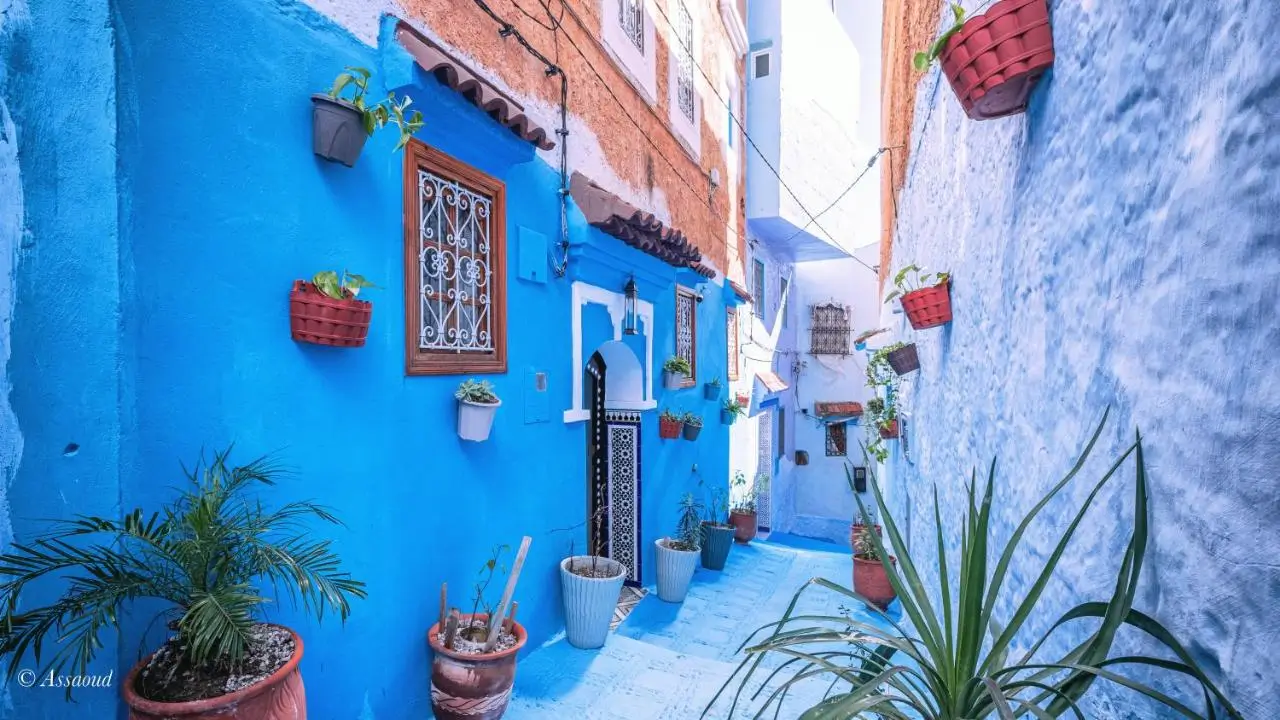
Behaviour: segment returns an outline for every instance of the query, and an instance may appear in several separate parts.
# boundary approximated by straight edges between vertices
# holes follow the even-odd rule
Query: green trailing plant
[[[361,112],[363,128],[370,137],[375,131],[391,124],[397,127],[400,137],[393,151],[401,150],[423,126],[423,117],[420,111],[407,112],[413,100],[407,95],[397,100],[394,92],[389,92],[386,98],[371,105],[366,98],[371,72],[365,67],[347,66],[337,77],[328,94],[331,98],[351,103]],[[342,97],[343,93],[350,90],[350,98]]]
[[[307,501],[288,502],[271,511],[249,493],[258,486],[275,484],[283,471],[267,456],[242,466],[230,466],[231,447],[185,471],[188,485],[171,504],[149,515],[139,507],[119,519],[85,516],[55,522],[51,530],[29,543],[16,543],[0,557],[0,592],[4,614],[0,621],[0,656],[9,656],[8,677],[12,680],[29,650],[41,668],[38,675],[85,674],[102,644],[100,636],[105,629],[117,629],[120,612],[141,598],[159,599],[168,605],[159,615],[170,619],[187,666],[231,668],[244,657],[261,608],[283,593],[318,619],[334,611],[345,621],[351,612],[350,599],[366,597],[365,585],[344,572],[329,540],[318,539],[311,520],[342,524],[327,508]],[[47,578],[61,578],[68,587],[52,604],[20,609],[20,598],[29,583]],[[53,639],[57,647],[50,657],[45,653],[45,641]]]
[[[702,427],[703,423],[703,420],[701,416],[691,412],[685,412],[681,419],[684,424],[693,427]]]
[[[334,271],[324,271],[316,273],[313,277],[312,283],[320,292],[329,297],[338,300],[355,298],[363,288],[379,289],[376,285],[370,282],[360,275],[349,273],[344,270],[341,275]]]
[[[687,377],[692,375],[692,368],[688,360],[682,357],[675,356],[671,356],[664,362],[663,369],[668,372],[681,374]]]
[[[887,388],[896,388],[898,383],[898,375],[889,362],[888,357],[891,353],[907,346],[902,342],[896,342],[874,351],[868,360],[866,367],[867,386],[875,390],[882,387]]]
[[[963,26],[966,20],[966,10],[957,2],[951,2],[950,7],[954,21],[925,51],[916,53],[913,59],[913,65],[917,71],[924,71],[940,56],[947,43]]]
[[[666,544],[670,549],[688,552],[700,550],[702,533],[701,520],[702,506],[694,497],[692,493],[686,493],[681,499],[679,504],[680,510],[676,536],[667,539]]]
[[[864,450],[870,457],[874,457],[879,462],[884,462],[888,457],[888,450],[880,433],[881,429],[886,427],[897,418],[896,408],[890,403],[879,397],[874,397],[867,402],[861,422],[864,432]]]
[[[726,399],[722,404],[722,410],[732,415],[744,416],[746,411],[743,405],[739,404],[735,398]]]
[[[493,404],[498,403],[499,399],[494,390],[492,383],[487,380],[478,381],[473,378],[461,382],[455,392],[455,399],[462,401],[479,404]]]
[[[866,536],[888,575],[908,624],[875,610],[876,623],[860,621],[849,614],[796,614],[802,595],[816,588],[866,603],[856,592],[825,579],[812,579],[796,593],[781,619],[758,630],[743,644],[747,655],[707,708],[715,706],[735,680],[740,684],[728,715],[733,715],[745,692],[766,695],[757,717],[782,701],[795,684],[812,679],[830,687],[823,700],[799,715],[802,720],[845,720],[870,717],[933,720],[1085,718],[1079,701],[1098,680],[1126,687],[1186,718],[1244,720],[1180,642],[1154,618],[1133,608],[1148,541],[1148,492],[1141,434],[1096,483],[1063,532],[1026,587],[1005,586],[1019,543],[1035,519],[1081,470],[1106,425],[1106,414],[1073,466],[1019,522],[993,565],[989,564],[996,467],[993,460],[981,497],[977,493],[976,471],[967,488],[968,506],[960,521],[960,566],[954,569],[946,560],[947,537],[936,486],[934,496],[938,587],[929,587],[876,483],[871,484],[886,538],[872,532]],[[1101,601],[1080,603],[1064,613],[1030,644],[1015,641],[1036,610],[1069,543],[1100,492],[1132,458],[1134,466],[1134,518],[1111,595]],[[1201,712],[1121,672],[1125,669],[1165,670],[1198,684]],[[1147,645],[1163,648],[1162,656],[1111,654],[1117,634],[1124,628],[1146,634]],[[1061,627],[1092,625],[1082,642],[1059,656],[1044,657]],[[751,682],[770,653],[782,657],[782,666],[771,665],[763,684]],[[864,526],[874,524],[866,506],[858,499]],[[889,545],[898,550],[898,568],[887,560]],[[1014,608],[1007,617],[997,617],[998,608]]]
[[[894,277],[895,289],[888,294],[885,299],[886,304],[901,296],[917,290],[938,286],[948,283],[950,279],[950,272],[929,273],[913,263],[899,270]]]

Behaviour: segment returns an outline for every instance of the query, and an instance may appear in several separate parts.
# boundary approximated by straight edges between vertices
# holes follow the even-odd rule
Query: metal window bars
[[[849,308],[835,303],[811,306],[811,342],[810,353],[814,355],[850,355],[851,320]]]
[[[677,53],[677,67],[676,80],[678,105],[682,115],[691,123],[695,121],[695,93],[693,75],[693,25],[691,16],[685,3],[679,1],[677,12],[677,37],[682,46]]]
[[[639,51],[643,55],[645,51],[645,32],[644,0],[619,0],[619,22],[625,34]]]

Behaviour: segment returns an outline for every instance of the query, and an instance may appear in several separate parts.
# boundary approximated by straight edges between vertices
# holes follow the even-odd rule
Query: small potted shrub
[[[865,524],[857,525],[853,537],[854,562],[853,579],[855,592],[864,599],[882,610],[887,608],[897,595],[888,576],[888,567],[892,567],[896,562],[896,558],[889,556],[887,564],[883,562],[870,535],[874,531]]]
[[[1055,54],[1046,0],[1001,0],[988,8],[984,14],[969,19],[959,3],[950,3],[954,22],[923,52],[917,53],[914,59],[915,68],[923,71],[939,58],[944,73],[967,115],[974,120],[990,119],[1025,112],[1030,94],[1046,70],[1053,65]]]
[[[478,381],[470,379],[461,383],[455,392],[455,397],[458,402],[458,434],[461,439],[479,442],[488,440],[497,410],[501,405],[501,401],[496,395],[492,385],[488,380]]]
[[[856,546],[858,535],[865,526],[864,519],[856,512],[850,527],[850,544],[851,548]],[[855,495],[859,492],[856,483],[851,465],[846,465],[845,470],[847,479],[850,489]],[[882,529],[881,525],[875,522],[875,509],[873,507],[866,510],[867,515],[873,523],[874,532],[878,535],[882,534]]]
[[[727,515],[728,510],[723,491],[717,488],[712,494],[712,501],[706,508],[706,516],[702,524],[702,534],[701,557],[703,567],[712,570],[723,570],[734,538],[735,530]]]
[[[583,649],[599,648],[605,644],[621,590],[627,576],[627,568],[622,563],[604,556],[605,549],[598,539],[604,536],[604,523],[609,508],[602,501],[590,519],[595,531],[589,534],[594,540],[588,555],[574,555],[571,548],[569,556],[560,562],[560,571],[565,617],[566,638],[572,646]]]
[[[707,400],[719,400],[722,390],[722,385],[720,380],[717,376],[709,382],[704,384],[704,398]]]
[[[757,485],[748,487],[745,475],[742,471],[736,471],[731,484],[731,494],[730,523],[734,528],[734,541],[743,544],[748,544],[757,534],[758,530],[756,504],[757,498],[761,489],[759,485],[760,480],[768,476],[761,475],[757,480]]]
[[[894,277],[895,289],[886,296],[885,303],[889,303],[898,298],[911,325],[916,331],[940,326],[952,321],[952,313],[950,295],[950,275],[946,272],[931,274],[913,264],[901,269]]]
[[[462,614],[456,607],[447,612],[446,588],[442,587],[439,620],[428,630],[428,642],[433,652],[431,682],[431,703],[434,717],[440,720],[499,720],[506,711],[513,686],[518,654],[528,640],[526,630],[514,619],[518,604],[512,599],[530,540],[525,537],[498,606],[487,603],[486,595],[496,575],[508,572],[500,563],[502,554],[510,549],[506,544],[495,548],[480,572],[470,613]]]
[[[315,274],[311,282],[295,280],[290,295],[290,320],[292,340],[334,347],[360,347],[365,344],[371,319],[372,303],[356,299],[362,288],[378,288],[360,275],[344,272],[325,271]]]
[[[366,98],[371,73],[367,68],[349,66],[339,74],[328,93],[313,94],[313,152],[325,160],[340,162],[350,168],[356,162],[368,137],[388,124],[395,124],[401,136],[394,150],[402,149],[423,125],[422,115],[419,111],[406,112],[413,100],[407,96],[397,100],[393,91],[389,92],[387,98],[370,105]],[[349,90],[349,98],[341,97]]]
[[[327,609],[345,620],[350,614],[350,598],[365,598],[365,585],[342,570],[328,540],[318,539],[309,520],[340,524],[328,509],[306,501],[288,503],[270,511],[249,491],[276,482],[282,470],[268,457],[232,468],[227,449],[185,471],[188,484],[168,506],[148,514],[139,507],[118,520],[91,516],[55,522],[52,530],[29,544],[12,546],[0,559],[0,607],[0,654],[11,655],[10,680],[25,650],[31,648],[39,665],[43,641],[56,641],[58,651],[36,676],[83,673],[103,645],[99,637],[104,628],[116,630],[120,614],[138,598],[162,600],[172,635],[156,653],[140,661],[127,675],[120,688],[132,720],[210,720],[235,717],[262,720],[284,720],[306,716],[306,698],[299,667],[304,645],[294,630],[259,620],[258,613],[275,599],[289,596],[320,620]],[[62,596],[47,606],[32,606],[37,595],[23,594],[29,583],[46,578],[69,581]]]
[[[700,506],[691,493],[686,493],[680,502],[680,514],[676,536],[655,540],[657,559],[657,590],[659,598],[665,602],[678,603],[685,599],[693,575],[698,565],[701,537]]]
[[[673,412],[669,409],[664,409],[660,415],[659,420],[659,436],[663,439],[675,439],[680,437],[683,429],[684,421],[683,416]]]
[[[682,429],[684,439],[690,441],[696,440],[702,428],[703,422],[701,416],[691,412],[688,412],[683,415],[683,425]]]
[[[725,425],[733,425],[739,416],[745,415],[745,408],[735,399],[728,399],[723,404],[721,410],[721,422]]]
[[[868,455],[874,458],[879,462],[884,462],[888,457],[888,450],[884,444],[884,440],[889,438],[887,432],[896,433],[896,413],[891,406],[887,407],[885,401],[879,397],[875,397],[868,401],[861,421],[865,429],[866,440],[865,449]]]
[[[665,361],[663,366],[664,374],[664,387],[669,390],[679,389],[684,386],[685,382],[692,374],[692,369],[688,360],[677,356],[672,356]]]

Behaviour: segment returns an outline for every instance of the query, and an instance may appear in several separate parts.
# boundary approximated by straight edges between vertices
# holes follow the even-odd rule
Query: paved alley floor
[[[598,650],[578,650],[559,637],[531,654],[519,664],[514,695],[506,717],[515,720],[696,720],[742,659],[737,650],[754,630],[781,617],[797,590],[812,577],[824,577],[846,586],[851,585],[851,559],[847,547],[775,535],[767,541],[735,546],[723,573],[699,569],[684,604],[664,603],[652,591]],[[816,679],[792,691],[778,718],[793,718],[819,700],[830,682]],[[820,614],[837,615],[852,604],[848,599],[816,588],[809,591],[799,607]],[[707,718],[729,719],[729,703],[722,698]],[[759,701],[740,706],[733,718],[752,717]],[[859,606],[859,618],[870,621]]]

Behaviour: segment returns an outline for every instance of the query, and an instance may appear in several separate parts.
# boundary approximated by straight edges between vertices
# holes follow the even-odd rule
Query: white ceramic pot
[[[657,560],[657,592],[660,599],[667,602],[680,603],[685,599],[694,573],[698,565],[700,554],[698,550],[688,551],[676,550],[665,546],[662,540],[655,541]]]
[[[465,400],[458,400],[458,433],[461,439],[480,442],[488,439],[497,410],[501,405],[501,401],[490,404],[475,403]]]
[[[610,573],[609,577],[601,578],[585,577],[569,571],[570,563],[578,567],[591,564],[592,556],[572,556],[562,561],[560,567],[566,624],[566,638],[572,646],[584,649],[598,648],[604,645],[626,576],[626,567],[614,560],[600,557],[595,558],[596,566]]]
[[[668,371],[664,370],[664,387],[669,390],[680,389],[685,381],[686,377],[683,373]]]

